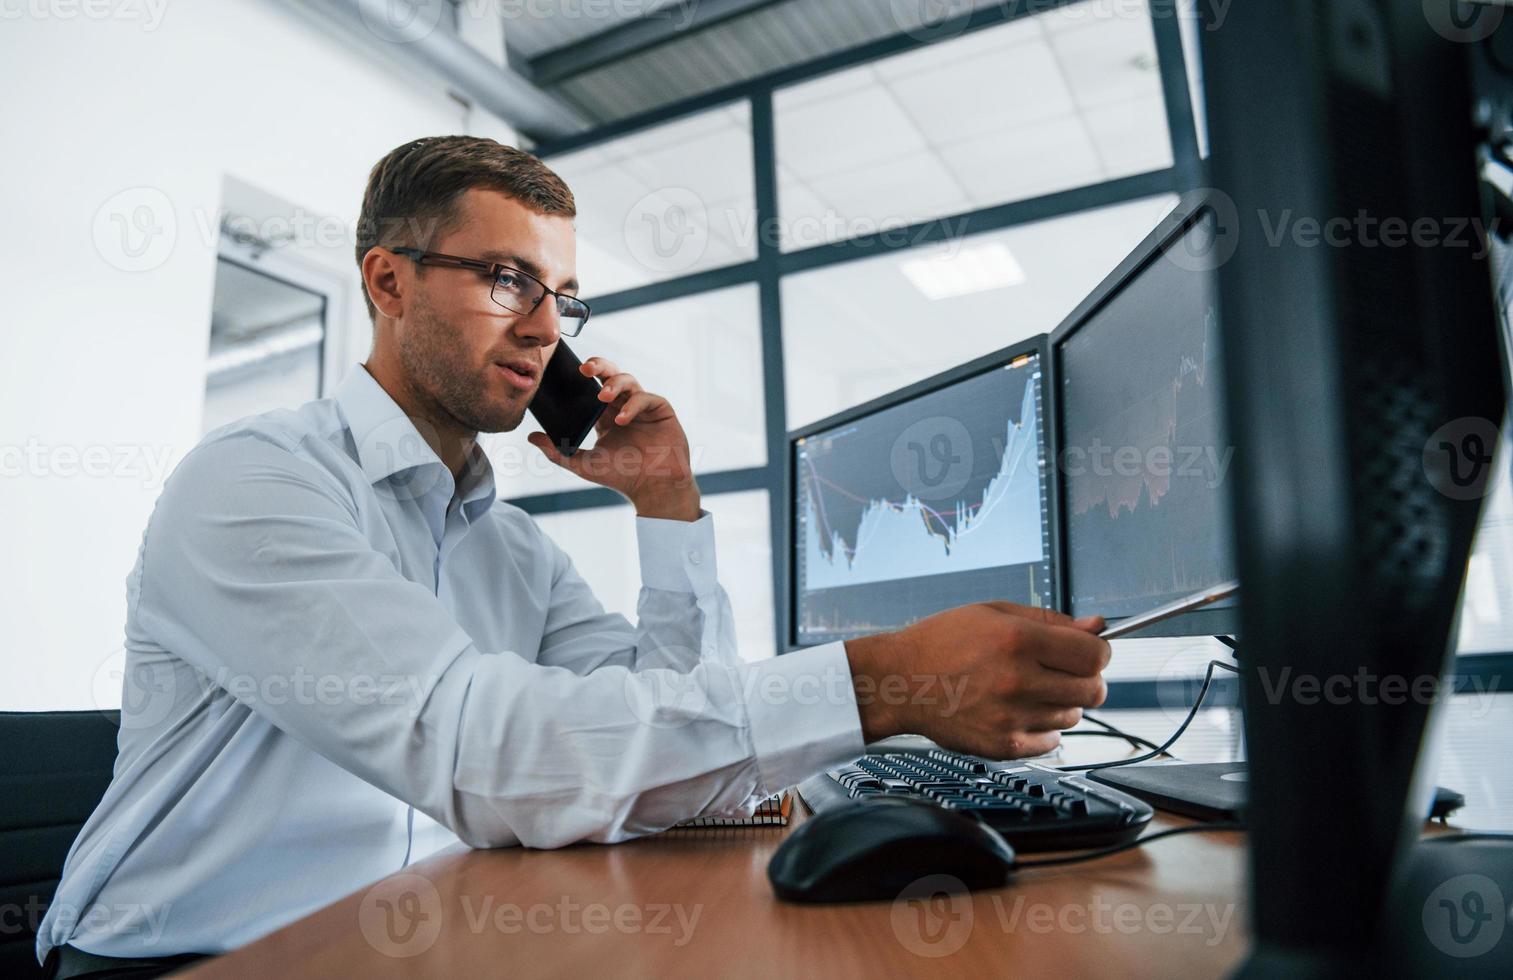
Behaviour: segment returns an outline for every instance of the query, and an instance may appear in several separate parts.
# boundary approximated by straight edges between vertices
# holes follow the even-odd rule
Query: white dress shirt
[[[38,933],[38,955],[63,942],[100,955],[144,956],[223,951],[246,943],[459,839],[475,847],[611,842],[658,831],[694,815],[748,811],[761,798],[865,751],[845,651],[839,643],[747,665],[736,656],[729,600],[717,580],[711,515],[687,522],[637,518],[641,583],[636,625],[604,610],[563,551],[522,510],[496,500],[491,467],[476,445],[458,485],[409,419],[365,369],[357,365],[333,397],[245,419],[209,433],[177,466],[156,503],[127,583],[126,668],[118,759],[111,786],[70,850],[57,895]]]

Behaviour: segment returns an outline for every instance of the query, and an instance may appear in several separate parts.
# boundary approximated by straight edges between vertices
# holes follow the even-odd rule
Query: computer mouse
[[[909,886],[930,875],[951,875],[971,890],[1005,885],[1015,862],[1015,852],[999,833],[968,815],[914,799],[881,797],[817,814],[795,829],[779,848],[768,865],[768,876],[778,897],[793,902],[843,902],[897,899]]]

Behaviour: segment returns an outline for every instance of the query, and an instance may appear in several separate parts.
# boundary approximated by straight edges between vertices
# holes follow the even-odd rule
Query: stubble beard
[[[402,332],[399,345],[400,358],[421,399],[460,427],[472,432],[492,433],[512,431],[521,424],[529,399],[513,398],[501,405],[491,397],[494,388],[491,365],[481,370],[465,363],[460,354],[465,348],[457,334],[430,306],[423,303],[413,308],[414,323]]]

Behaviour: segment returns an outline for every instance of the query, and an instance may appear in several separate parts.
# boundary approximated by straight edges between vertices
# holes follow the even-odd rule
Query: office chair
[[[71,712],[0,712],[0,837],[0,976],[19,978],[41,977],[34,950],[36,930],[59,882],[65,858],[82,825],[100,801],[110,781],[117,752],[119,712],[75,711]]]

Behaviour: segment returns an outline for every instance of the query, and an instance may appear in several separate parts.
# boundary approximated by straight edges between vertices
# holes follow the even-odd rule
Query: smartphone
[[[527,409],[562,454],[569,457],[579,449],[608,405],[597,398],[602,387],[596,378],[582,376],[579,369],[582,363],[565,341],[559,341],[553,355],[545,366],[540,384]]]
[[[1099,635],[1103,638],[1110,639],[1129,634],[1161,621],[1187,613],[1238,594],[1239,584],[1235,581],[1228,581],[1158,607],[1141,614],[1127,618],[1107,628]]]

